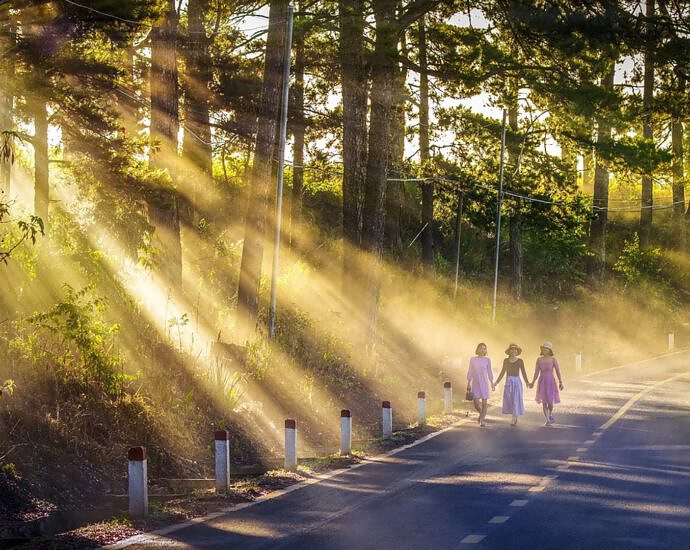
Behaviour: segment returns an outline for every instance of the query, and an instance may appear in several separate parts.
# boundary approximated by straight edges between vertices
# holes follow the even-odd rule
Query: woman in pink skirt
[[[487,401],[490,391],[490,387],[493,383],[493,375],[490,358],[487,357],[487,347],[485,343],[480,343],[475,350],[476,355],[470,359],[467,377],[471,389],[474,406],[479,414],[478,421],[480,426],[485,426],[484,421],[487,411]]]
[[[536,398],[536,402],[542,404],[543,408],[543,412],[546,419],[545,426],[550,426],[554,423],[554,419],[552,415],[554,404],[560,403],[559,389],[564,390],[559,366],[553,352],[553,347],[552,343],[547,341],[542,344],[541,348],[541,356],[537,359],[534,376],[532,382],[528,385],[531,389],[534,385],[535,381],[539,378],[537,387]],[[558,387],[554,375],[554,370],[558,379]]]

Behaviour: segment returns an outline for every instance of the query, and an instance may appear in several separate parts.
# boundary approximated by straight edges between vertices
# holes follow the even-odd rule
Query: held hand
[[[559,388],[562,392],[564,390],[564,386],[562,382],[560,382],[559,384]]]
[[[491,383],[492,391],[495,391],[496,389],[496,387],[494,383],[493,382]]]

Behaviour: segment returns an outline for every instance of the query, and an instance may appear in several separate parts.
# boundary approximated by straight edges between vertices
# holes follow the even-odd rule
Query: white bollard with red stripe
[[[285,462],[284,466],[286,470],[295,470],[297,467],[297,435],[296,420],[292,419],[285,419]]]
[[[582,356],[581,352],[578,352],[575,356],[575,370],[578,372],[582,371]]]
[[[426,405],[425,392],[421,391],[417,393],[418,405],[418,421],[419,425],[426,425]]]
[[[128,452],[128,481],[129,513],[131,518],[142,518],[147,516],[148,512],[148,495],[147,472],[147,454],[145,446],[131,447]]]
[[[227,493],[229,486],[230,461],[229,438],[229,432],[226,430],[215,431],[214,437],[215,459],[215,487],[216,493]]]
[[[452,389],[451,382],[448,381],[444,383],[444,413],[449,414],[453,412]]]
[[[382,401],[382,433],[383,439],[390,439],[392,435],[392,409],[390,401]]]
[[[341,430],[340,453],[342,455],[347,455],[351,453],[352,431],[352,422],[350,410],[343,409],[345,410],[341,410]]]

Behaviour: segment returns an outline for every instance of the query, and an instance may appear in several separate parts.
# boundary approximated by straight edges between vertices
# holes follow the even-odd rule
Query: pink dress
[[[467,378],[471,385],[472,395],[474,399],[488,399],[490,394],[490,383],[493,379],[493,375],[491,365],[491,360],[487,357],[475,356],[470,359],[469,367],[468,371]]]
[[[554,369],[560,373],[558,362],[554,356],[542,356],[537,359],[536,366],[539,371],[539,376],[536,394],[536,402],[541,403],[543,402],[553,404],[560,403],[560,397],[557,382],[554,373]]]

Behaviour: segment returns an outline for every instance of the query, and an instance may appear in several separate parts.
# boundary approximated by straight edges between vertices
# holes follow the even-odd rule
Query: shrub
[[[89,298],[90,288],[77,291],[65,284],[65,298],[45,312],[35,314],[15,323],[16,336],[10,341],[11,348],[35,367],[42,367],[53,374],[59,382],[96,386],[109,398],[121,397],[124,383],[134,378],[122,373],[123,361],[122,356],[114,350],[115,339],[119,331],[119,325],[105,321],[106,301],[100,298]]]

